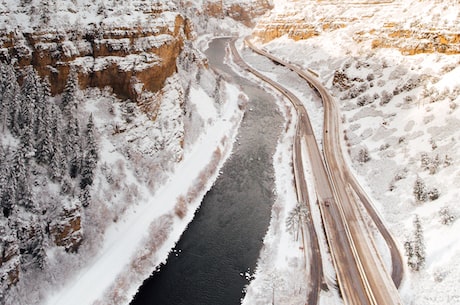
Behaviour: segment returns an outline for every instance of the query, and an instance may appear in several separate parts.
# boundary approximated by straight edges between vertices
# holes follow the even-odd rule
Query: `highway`
[[[332,97],[315,77],[255,47],[246,39],[246,44],[257,53],[267,57],[277,63],[284,65],[297,73],[316,89],[321,96],[325,110],[324,115],[324,159],[320,151],[312,130],[307,111],[298,98],[280,85],[246,65],[245,69],[267,82],[286,96],[292,103],[296,109],[300,118],[294,150],[294,164],[297,169],[296,184],[299,189],[299,180],[303,178],[298,172],[303,171],[303,161],[299,156],[301,138],[307,143],[307,148],[315,182],[315,192],[317,196],[322,216],[323,223],[341,291],[345,304],[402,304],[396,287],[401,282],[402,274],[402,260],[396,245],[372,206],[369,199],[346,165],[340,143],[340,132],[337,106]],[[367,225],[360,205],[364,206],[368,214],[373,220],[387,242],[392,255],[393,275],[389,275],[375,246],[372,235]],[[233,52],[237,50],[232,46]],[[242,61],[240,56],[237,61]],[[307,304],[315,304],[314,301]]]

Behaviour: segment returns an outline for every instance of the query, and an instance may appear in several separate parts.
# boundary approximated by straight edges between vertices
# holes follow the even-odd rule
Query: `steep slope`
[[[46,291],[58,291],[59,286],[68,284],[79,272],[89,269],[89,257],[100,257],[103,246],[118,240],[113,233],[141,210],[151,212],[145,228],[137,227],[143,235],[127,238],[131,241],[142,242],[141,248],[121,248],[123,261],[118,261],[121,272],[133,277],[124,278],[119,274],[107,279],[95,298],[111,298],[111,303],[122,302],[117,294],[121,291],[117,281],[126,281],[123,291],[132,291],[165,257],[190,220],[204,193],[211,184],[232,143],[229,139],[238,125],[244,96],[207,68],[206,61],[190,40],[196,34],[182,7],[171,1],[33,1],[5,1],[0,4],[1,84],[0,191],[1,203],[0,228],[0,304],[36,304],[44,301]],[[196,179],[180,181],[181,188],[169,184],[177,171],[183,177],[190,177],[179,170],[187,160],[196,166],[190,169],[197,175]],[[190,160],[197,145],[213,156],[196,163]],[[154,246],[146,241],[149,236],[162,236]],[[167,186],[170,190],[166,202],[159,191]],[[206,132],[219,124],[218,135]],[[43,143],[50,144],[46,154],[42,153]],[[41,123],[51,118],[53,128]],[[89,164],[89,172],[76,164]],[[10,199],[11,187],[18,196]],[[18,165],[24,174],[18,179]],[[26,185],[27,203],[22,192]],[[33,119],[28,120],[26,114],[32,114]],[[16,180],[20,186],[16,191]]]

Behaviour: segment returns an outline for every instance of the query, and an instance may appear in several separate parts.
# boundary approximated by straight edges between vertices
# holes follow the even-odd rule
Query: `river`
[[[278,137],[282,130],[282,119],[273,97],[256,84],[241,77],[223,63],[223,59],[228,39],[220,38],[212,41],[206,53],[211,66],[229,75],[242,89],[249,98],[248,109],[238,132],[238,140],[234,147],[232,155],[223,166],[221,174],[210,191],[206,195],[194,218],[167,259],[167,263],[145,280],[131,303],[133,305],[240,305],[243,287],[249,283],[241,274],[249,269],[254,270],[262,245],[262,241],[269,224],[271,208],[274,201],[273,191],[274,187],[273,157]]]

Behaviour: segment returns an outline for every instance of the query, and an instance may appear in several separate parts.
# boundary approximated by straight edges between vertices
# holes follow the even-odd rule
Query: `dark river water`
[[[193,220],[178,242],[175,249],[182,252],[171,252],[165,264],[145,281],[130,305],[240,305],[243,287],[249,282],[239,273],[254,269],[262,245],[262,241],[269,224],[271,207],[274,201],[273,189],[274,185],[272,158],[275,151],[278,136],[281,132],[282,118],[272,97],[258,86],[236,75],[223,61],[227,39],[217,39],[212,41],[206,53],[211,66],[230,75],[249,97],[248,109],[239,130],[239,143],[235,143],[232,155],[225,164],[221,174],[205,197]]]

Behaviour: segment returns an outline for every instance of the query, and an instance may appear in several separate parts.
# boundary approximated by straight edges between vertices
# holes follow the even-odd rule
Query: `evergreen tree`
[[[17,81],[16,77],[15,72],[12,66],[7,66],[7,70],[5,82],[6,83],[5,90],[2,97],[3,105],[3,112],[2,116],[4,120],[3,124],[10,129],[13,134],[17,135],[21,134],[19,132],[20,128],[18,123],[19,121],[19,113],[21,108],[20,93],[20,87]]]
[[[405,246],[406,254],[408,258],[407,262],[409,267],[414,271],[418,271],[424,266],[425,258],[425,247],[424,242],[423,231],[419,217],[416,215],[413,222],[414,227],[414,231],[412,240],[406,241]]]
[[[35,70],[30,66],[26,68],[23,83],[21,89],[21,107],[18,116],[18,123],[21,130],[25,128],[29,128],[33,129],[35,122],[35,105],[39,95],[38,92],[38,86],[39,82],[38,77]]]
[[[11,177],[11,161],[8,154],[4,150],[0,145],[0,204],[3,215],[8,218],[12,214],[13,207],[15,200],[16,189],[15,188],[16,184]]]
[[[289,213],[286,223],[287,228],[291,233],[295,234],[295,238],[297,242],[298,238],[299,232],[301,232],[303,238],[303,233],[304,225],[306,221],[308,215],[308,211],[305,205],[300,203],[297,203],[293,210]]]
[[[37,139],[40,139],[41,135],[41,132],[43,132],[43,126],[41,126],[43,122],[45,117],[50,115],[49,111],[49,107],[51,95],[51,86],[48,77],[45,77],[43,81],[41,82],[39,87],[38,98],[36,102],[36,118],[34,129],[35,134]]]
[[[67,173],[68,169],[67,163],[65,157],[63,153],[62,143],[57,141],[54,145],[53,153],[50,162],[49,171],[50,169],[50,174],[51,178],[55,181],[60,181],[64,178]]]
[[[2,63],[0,63],[0,126],[4,127],[6,122],[6,119],[4,115],[6,111],[7,114],[8,112],[8,102],[10,101],[6,101],[3,97],[4,94],[7,86],[6,87],[6,82],[7,72],[6,65]]]
[[[78,88],[78,80],[76,71],[72,69],[68,77],[62,96],[61,109],[64,116],[68,119],[72,119],[72,112],[74,108],[75,110],[78,106],[76,96],[76,92]]]
[[[44,105],[44,109],[41,116],[38,119],[37,143],[36,146],[36,158],[38,163],[43,164],[49,164],[51,160],[53,153],[53,133],[51,127],[52,123],[51,122],[52,120],[51,107],[48,103]]]
[[[95,141],[94,134],[94,128],[93,117],[91,113],[87,125],[86,138],[87,142],[86,143],[86,149],[83,157],[82,168],[82,175],[80,184],[81,190],[88,186],[91,186],[93,182],[94,174],[97,164],[98,157],[97,148]]]
[[[361,163],[365,163],[369,161],[370,159],[369,152],[367,148],[363,148],[359,150],[358,159],[359,162]]]
[[[56,106],[52,105],[51,131],[52,135],[52,155],[50,161],[50,175],[52,179],[56,181],[60,181],[68,172],[68,168],[67,161],[64,154],[63,141],[63,137],[60,132],[62,130],[61,125],[62,119],[60,110]]]
[[[427,200],[427,191],[425,183],[425,182],[419,177],[418,176],[414,184],[413,191],[415,198],[418,202],[423,202]]]
[[[26,146],[20,145],[14,155],[13,166],[13,172],[12,176],[15,181],[16,185],[16,199],[18,204],[28,209],[33,208],[33,203],[31,187],[30,180],[30,172],[29,165],[30,167],[29,152]]]
[[[33,265],[42,269],[43,269],[45,263],[45,259],[46,255],[44,249],[44,233],[39,220],[37,216],[33,215],[26,216],[27,214],[17,219],[16,227],[16,231],[17,237],[19,241],[19,248],[21,255],[21,263],[22,267],[26,267],[30,265]]]
[[[78,120],[74,118],[73,124],[69,121],[67,133],[68,137],[68,146],[71,150],[68,152],[69,164],[69,173],[71,178],[75,178],[81,171],[83,151],[82,150],[82,146],[80,133]]]
[[[21,145],[23,145],[25,150],[30,154],[28,155],[34,155],[35,153],[34,145],[33,132],[31,128],[31,126],[24,126],[24,127],[21,131],[20,137]]]
[[[90,186],[86,186],[81,190],[79,198],[81,203],[83,207],[87,207],[90,205],[91,201]]]

